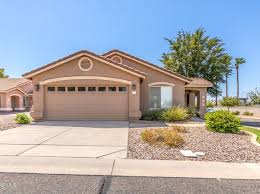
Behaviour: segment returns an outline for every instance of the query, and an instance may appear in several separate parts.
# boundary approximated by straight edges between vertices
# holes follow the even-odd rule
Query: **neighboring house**
[[[29,110],[32,105],[32,98],[33,88],[32,83],[30,80],[23,78],[0,78],[0,111],[12,111]]]
[[[120,120],[139,119],[142,112],[152,109],[165,108],[171,107],[175,105],[187,106],[191,108],[196,108],[202,116],[206,110],[207,87],[212,87],[212,84],[206,80],[199,78],[188,78],[152,64],[148,62],[118,50],[113,50],[101,55],[83,50],[58,60],[27,73],[23,75],[26,79],[32,80],[34,86],[33,105],[31,112],[32,117],[37,120]]]

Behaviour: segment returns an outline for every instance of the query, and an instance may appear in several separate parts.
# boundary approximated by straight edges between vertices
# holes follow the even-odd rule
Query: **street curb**
[[[147,160],[125,159],[109,159],[87,158],[83,158],[41,157],[19,156],[0,156],[0,172],[17,173],[27,173],[50,174],[92,175],[119,176],[150,177],[172,177],[195,178],[208,178],[231,179],[260,179],[260,163],[233,163],[217,162],[195,161],[158,160]]]
[[[260,163],[233,163],[217,162],[195,161],[186,161],[152,160],[137,160],[131,159],[123,160],[119,160],[115,159],[115,166],[112,175],[115,176],[132,176],[157,177],[172,177],[195,178],[208,178],[231,179],[260,179]]]
[[[256,134],[246,131],[243,131],[246,133],[250,135],[251,135],[251,140],[250,138],[251,143],[253,143],[255,145],[260,147],[260,145],[257,141],[257,137],[258,138]]]

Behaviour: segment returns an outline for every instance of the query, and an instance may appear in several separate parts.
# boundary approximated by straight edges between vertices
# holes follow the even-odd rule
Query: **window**
[[[58,91],[61,92],[65,92],[65,87],[58,87]]]
[[[86,90],[86,88],[84,87],[78,87],[78,91],[81,92],[87,91]]]
[[[110,87],[108,88],[109,92],[116,92],[116,87]]]
[[[52,92],[55,91],[55,87],[48,87],[48,92]]]
[[[96,91],[96,87],[88,87],[88,91],[93,92],[91,91]]]
[[[150,108],[167,108],[172,107],[172,86],[163,86],[159,87],[150,87]]]
[[[80,69],[80,70],[84,71],[88,71],[93,67],[93,63],[91,59],[87,57],[84,57],[79,60],[78,65]]]
[[[70,92],[74,92],[75,91],[75,87],[68,87],[68,91]]]
[[[127,90],[127,88],[125,87],[119,87],[119,92],[126,92]]]
[[[26,107],[26,98],[27,97],[23,96],[23,107]]]
[[[106,87],[98,87],[98,91],[102,92],[106,91]]]

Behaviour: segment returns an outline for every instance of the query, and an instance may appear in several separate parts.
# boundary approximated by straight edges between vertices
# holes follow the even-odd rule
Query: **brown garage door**
[[[49,88],[51,89],[46,88],[45,111],[45,115],[48,120],[128,120],[128,93],[127,87],[120,87],[125,91],[119,91],[119,87],[116,87],[116,91],[108,91],[110,87],[106,87],[106,91],[98,91],[99,87],[95,87],[97,91],[77,91],[79,87],[76,87],[76,91],[68,91],[68,87],[65,87],[65,91],[57,91],[58,87]],[[88,87],[85,88],[88,90]],[[54,90],[56,91],[49,91]]]

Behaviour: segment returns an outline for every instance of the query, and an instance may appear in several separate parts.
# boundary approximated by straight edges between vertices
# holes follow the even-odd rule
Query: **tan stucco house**
[[[0,78],[0,111],[18,111],[29,110],[32,105],[32,98],[33,88],[32,83],[30,80],[23,78]]]
[[[120,120],[139,119],[142,112],[152,109],[165,108],[171,107],[175,105],[179,105],[191,107],[196,107],[200,114],[204,114],[206,110],[207,87],[212,87],[212,84],[206,80],[199,78],[190,78],[177,74],[119,50],[113,50],[101,55],[84,50],[70,55],[34,70],[23,75],[26,79],[32,80],[33,86],[33,106],[31,110],[31,114],[34,119],[41,120]]]

